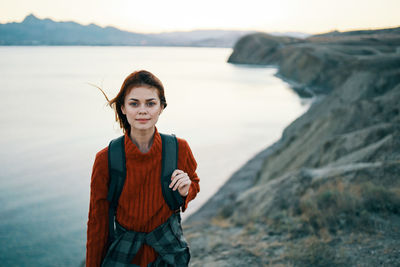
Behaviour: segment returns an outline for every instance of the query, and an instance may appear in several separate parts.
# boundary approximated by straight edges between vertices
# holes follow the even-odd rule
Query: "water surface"
[[[187,140],[198,163],[198,174],[201,180],[201,192],[195,200],[191,202],[185,216],[195,211],[224,184],[230,175],[255,154],[278,139],[286,126],[308,108],[290,88],[287,84],[274,76],[276,69],[232,65],[225,62],[232,49],[208,48],[113,47],[0,47],[0,91],[2,99],[0,107],[0,159],[1,165],[0,184],[0,236],[2,243],[0,250],[0,261],[6,266],[75,266],[84,259],[91,169],[96,152],[107,146],[110,140],[122,134],[112,112],[101,93],[87,83],[93,83],[102,86],[111,99],[118,91],[124,78],[133,70],[146,69],[157,75],[164,83],[168,105],[161,116],[157,125],[160,132],[173,133]]]

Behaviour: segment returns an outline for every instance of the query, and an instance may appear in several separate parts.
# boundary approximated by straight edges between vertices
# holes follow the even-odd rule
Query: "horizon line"
[[[43,20],[47,19],[51,20],[55,22],[71,22],[79,24],[83,26],[95,25],[102,28],[112,27],[122,31],[134,33],[145,34],[156,34],[169,33],[182,32],[205,31],[241,31],[250,32],[273,33],[295,33],[311,35],[317,35],[326,33],[337,32],[342,32],[362,31],[375,30],[392,29],[400,27],[400,24],[393,26],[378,27],[358,28],[359,27],[351,28],[351,27],[344,30],[342,29],[337,29],[333,28],[330,30],[319,32],[312,32],[314,33],[304,31],[292,30],[277,31],[275,30],[268,31],[259,29],[239,28],[201,28],[183,29],[179,29],[159,31],[146,31],[125,29],[121,26],[111,25],[103,25],[95,22],[83,23],[78,21],[70,20],[58,20],[54,18],[50,17],[46,17],[42,18],[36,15],[32,11],[28,14],[19,21],[11,21],[0,22],[0,24],[15,23],[21,23],[29,16],[33,16],[38,19]]]

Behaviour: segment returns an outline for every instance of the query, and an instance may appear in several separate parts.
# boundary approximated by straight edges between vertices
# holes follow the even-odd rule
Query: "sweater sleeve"
[[[182,139],[178,139],[179,141],[179,155],[178,168],[186,172],[191,180],[191,184],[189,188],[188,195],[184,199],[184,203],[182,206],[182,213],[186,210],[189,202],[195,198],[197,194],[200,190],[199,180],[200,180],[196,173],[197,163],[189,146],[186,140]]]
[[[106,250],[106,244],[108,236],[108,215],[109,203],[107,200],[109,178],[108,169],[108,148],[105,148],[97,153],[94,163],[92,171],[90,191],[90,200],[87,227],[86,263],[86,266],[91,266],[96,267],[100,266],[102,260],[105,256]]]

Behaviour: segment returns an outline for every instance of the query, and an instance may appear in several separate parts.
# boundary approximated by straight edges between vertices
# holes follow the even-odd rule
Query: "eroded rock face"
[[[400,28],[390,30],[357,32],[339,34],[335,33],[314,36],[304,39],[278,37],[260,33],[246,36],[239,40],[235,46],[233,52],[228,61],[232,63],[270,65],[279,65],[279,76],[294,82],[294,89],[305,96],[309,96],[314,93],[325,94],[340,86],[356,70],[387,69],[399,64],[397,55],[400,50]]]
[[[253,158],[231,177],[224,187],[195,214],[188,219],[186,231],[193,246],[194,267],[205,262],[209,264],[225,262],[237,266],[245,264],[260,266],[267,264],[323,265],[358,264],[368,266],[385,262],[389,264],[399,262],[400,231],[400,55],[397,51],[400,46],[400,29],[390,30],[321,35],[304,40],[282,39],[260,34],[245,37],[238,42],[229,61],[250,64],[278,64],[279,75],[294,82],[295,90],[303,94],[305,87],[309,94],[319,96],[309,110],[285,129],[280,140]],[[373,251],[381,256],[373,258],[367,252],[373,240],[379,240],[381,245]],[[209,249],[217,241],[219,249],[229,256],[225,258]],[[358,236],[357,242],[351,238]],[[355,242],[350,247],[347,242]],[[345,246],[346,252],[339,249]],[[326,255],[321,258],[315,255]]]
[[[249,64],[278,64],[276,53],[282,47],[289,44],[299,43],[304,42],[300,39],[289,37],[284,37],[274,36],[262,33],[256,33],[249,35],[245,36],[242,38],[235,44],[233,53],[231,55],[228,60],[228,62],[236,63]]]

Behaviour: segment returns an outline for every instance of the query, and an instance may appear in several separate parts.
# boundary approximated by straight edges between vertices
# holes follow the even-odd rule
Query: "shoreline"
[[[228,200],[233,197],[233,195],[239,191],[239,189],[244,190],[250,188],[255,181],[255,176],[256,178],[261,170],[262,163],[268,155],[272,154],[280,145],[282,141],[280,139],[274,143],[251,158],[231,175],[222,187],[195,212],[190,215],[185,221],[185,224],[190,224],[195,223],[204,222],[210,219],[210,217],[217,215],[220,211],[214,208],[216,204],[221,205],[222,202],[224,206],[228,204]]]
[[[230,63],[267,64],[279,64],[278,76],[293,82],[295,91],[299,93],[310,92],[317,97],[307,111],[287,126],[278,141],[259,153],[233,174],[214,196],[184,223],[184,231],[192,250],[191,266],[224,266],[249,265],[254,266],[277,265],[326,265],[360,264],[365,266],[388,265],[394,264],[400,260],[400,196],[400,108],[400,52],[400,28],[389,31],[353,32],[318,35],[303,40],[276,37],[265,34],[255,34],[244,37],[238,41],[230,58]]]
[[[283,132],[292,122],[305,114],[315,102],[319,102],[325,95],[315,95],[312,97],[305,97],[291,87],[292,91],[297,94],[299,98],[299,102],[302,106],[309,105],[308,109],[299,116],[295,118],[282,129],[279,139],[273,142],[267,147],[263,146],[252,156],[245,161],[237,168],[232,172],[222,186],[204,203],[195,211],[191,213],[185,218],[183,220],[185,224],[189,224],[197,220],[205,220],[209,217],[217,214],[219,212],[210,212],[220,199],[220,197],[215,198],[216,194],[225,197],[229,195],[231,196],[241,188],[243,190],[251,187],[252,183],[256,181],[252,178],[258,176],[262,166],[262,162],[265,161],[267,156],[277,149],[282,141]],[[275,65],[263,65],[241,64],[232,64],[236,67],[257,68],[271,68],[279,70],[279,66]],[[292,81],[283,77],[277,73],[273,75],[291,86]],[[234,184],[231,186],[225,186],[228,182]],[[215,204],[214,200],[217,200]]]

